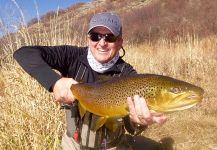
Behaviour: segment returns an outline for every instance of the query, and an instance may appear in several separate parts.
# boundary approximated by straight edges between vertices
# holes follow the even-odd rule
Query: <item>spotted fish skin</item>
[[[150,109],[157,112],[165,112],[176,111],[185,109],[189,108],[193,106],[202,100],[204,92],[202,88],[196,86],[189,83],[166,76],[151,74],[139,74],[141,75],[127,76],[129,77],[114,78],[110,80],[96,83],[83,83],[74,85],[71,87],[72,93],[79,102],[81,106],[84,110],[105,118],[118,117],[122,117],[128,115],[127,97],[131,97],[137,94],[144,97],[146,101],[149,108]]]

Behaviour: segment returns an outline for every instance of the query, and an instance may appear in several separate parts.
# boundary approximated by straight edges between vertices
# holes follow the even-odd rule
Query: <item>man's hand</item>
[[[129,114],[131,121],[140,125],[149,125],[154,123],[163,124],[166,120],[168,118],[161,113],[151,112],[148,107],[144,98],[137,95],[136,94],[133,98],[129,97],[127,98],[129,110],[130,113]]]
[[[71,91],[71,89],[70,89],[72,84],[77,84],[78,82],[71,78],[62,78],[58,80],[57,80],[53,87],[53,92],[55,100],[58,102],[70,104],[73,102],[74,102],[75,99]]]

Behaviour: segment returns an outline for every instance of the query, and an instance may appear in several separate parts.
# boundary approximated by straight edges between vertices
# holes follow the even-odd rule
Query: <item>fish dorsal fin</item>
[[[95,132],[97,130],[104,125],[107,119],[106,117],[99,117],[96,122],[96,124],[94,130]]]
[[[86,109],[80,104],[82,103],[78,103],[79,113],[81,118],[83,118],[86,112]]]

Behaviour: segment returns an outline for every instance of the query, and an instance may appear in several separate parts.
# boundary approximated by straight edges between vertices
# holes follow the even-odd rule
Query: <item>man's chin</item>
[[[97,61],[102,64],[105,63],[109,62],[110,58],[110,56],[109,58],[107,54],[106,56],[101,55],[95,59],[97,60]]]

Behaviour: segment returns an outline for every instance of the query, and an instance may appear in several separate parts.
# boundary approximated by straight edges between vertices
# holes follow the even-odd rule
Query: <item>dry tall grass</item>
[[[125,45],[126,53],[125,60],[134,65],[137,70],[142,73],[154,73],[167,75],[190,82],[203,87],[206,93],[204,100],[200,105],[192,109],[175,113],[168,114],[169,120],[162,126],[156,125],[150,126],[144,133],[145,136],[163,144],[162,149],[193,150],[195,149],[200,150],[208,149],[212,150],[217,149],[217,105],[216,100],[217,95],[215,90],[217,89],[217,37],[214,35],[199,39],[195,36],[186,36],[172,41],[165,39],[160,39],[154,42],[149,42],[138,45],[129,44]],[[24,45],[52,45],[71,44],[82,45],[83,41],[79,40],[79,36],[71,36],[71,31],[68,24],[63,32],[58,32],[59,28],[51,23],[49,32],[39,25],[38,30],[35,34],[30,33],[27,27],[22,28],[16,34],[6,36],[0,46],[0,103],[1,101],[0,110],[0,149],[36,150],[45,149],[58,149],[65,124],[63,111],[59,109],[59,105],[54,102],[52,95],[46,91],[33,79],[22,70],[12,57],[12,54],[15,50]],[[126,39],[126,43],[131,43]]]

